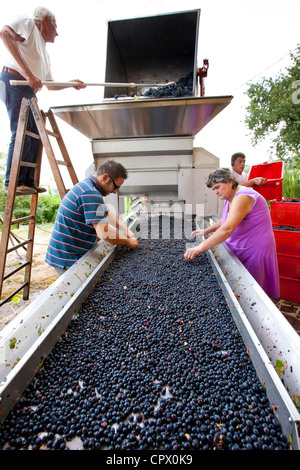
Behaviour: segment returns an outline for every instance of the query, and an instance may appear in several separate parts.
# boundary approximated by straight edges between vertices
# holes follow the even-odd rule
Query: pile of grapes
[[[143,93],[143,96],[156,98],[173,97],[177,97],[192,96],[193,92],[193,72],[190,72],[187,76],[180,78],[176,83],[163,87],[154,88],[150,88]]]
[[[288,443],[270,407],[265,391],[257,376],[206,255],[201,255],[189,264],[183,257],[187,240],[177,235],[177,239],[143,239],[136,250],[122,248],[93,291],[45,361],[41,369],[0,428],[0,449],[39,449],[64,450],[68,449],[147,450],[227,450],[288,449]],[[161,217],[155,217],[151,222],[160,234]],[[171,217],[171,234],[174,221]]]
[[[173,98],[184,97],[193,95],[193,72],[191,72],[184,77],[182,77],[176,82],[171,82],[167,86],[159,87],[151,87],[146,90],[142,95],[143,97],[156,98],[164,98],[168,97]],[[114,95],[114,99],[123,98],[127,98],[127,94]],[[135,93],[131,92],[129,97],[134,98],[135,97]]]
[[[275,226],[274,225],[273,230],[277,230],[292,231],[300,231],[300,228],[298,227],[283,225],[277,225],[279,226]]]

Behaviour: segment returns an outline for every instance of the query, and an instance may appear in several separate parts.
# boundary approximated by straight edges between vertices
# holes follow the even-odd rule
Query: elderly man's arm
[[[4,26],[0,32],[0,36],[3,42],[8,50],[12,55],[22,69],[24,76],[29,82],[30,87],[35,90],[39,90],[43,87],[41,80],[32,73],[28,65],[20,53],[19,49],[18,44],[23,42],[25,40],[11,28],[8,26]]]
[[[28,65],[20,53],[18,44],[24,42],[24,38],[15,32],[13,29],[6,25],[2,29],[0,33],[0,37],[8,50],[17,62],[21,68],[23,73],[24,78],[29,82],[29,86],[36,92],[43,87],[42,81],[32,73]],[[72,87],[78,90],[86,87],[85,83],[79,79],[75,79],[69,81],[77,83]],[[55,86],[47,85],[47,90],[61,90],[69,87],[67,86]]]
[[[58,86],[52,86],[47,84],[46,87],[48,90],[52,91],[57,90],[55,91],[62,90],[68,88],[74,88],[78,90],[85,88],[86,88],[86,84],[82,81],[78,79],[73,79],[75,80],[70,80],[70,82],[76,82],[76,85],[74,85],[71,87],[67,85],[63,86],[64,85]]]

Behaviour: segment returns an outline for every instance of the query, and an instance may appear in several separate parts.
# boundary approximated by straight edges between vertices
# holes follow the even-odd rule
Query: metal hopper
[[[205,215],[215,215],[218,210],[216,198],[212,195],[206,197],[205,181],[209,172],[219,166],[219,159],[213,155],[206,159],[208,152],[193,148],[194,137],[217,115],[231,102],[232,96],[207,97],[199,95],[199,84],[203,85],[203,75],[197,66],[198,36],[200,10],[193,10],[150,17],[108,22],[105,83],[136,83],[140,85],[133,90],[130,86],[104,87],[104,101],[95,104],[58,107],[52,108],[55,114],[90,139],[95,166],[108,159],[118,160],[128,169],[129,177],[120,190],[120,196],[147,196],[148,201],[175,201],[181,204],[205,204]],[[184,89],[178,86],[162,88],[159,97],[156,96],[161,87],[151,87],[149,93],[149,84],[180,83],[180,79],[188,77],[191,81]]]

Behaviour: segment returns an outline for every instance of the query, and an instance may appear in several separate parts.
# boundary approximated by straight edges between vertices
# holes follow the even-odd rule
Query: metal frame
[[[12,299],[19,291],[23,290],[23,299],[28,300],[29,296],[36,220],[36,216],[38,204],[38,193],[32,194],[31,199],[29,215],[12,221],[19,172],[21,166],[34,167],[34,177],[36,186],[39,186],[43,149],[46,152],[57,186],[60,197],[63,198],[67,191],[59,167],[60,164],[66,167],[72,183],[76,184],[78,180],[54,116],[51,110],[46,114],[39,110],[36,98],[29,99],[23,98],[20,109],[17,131],[6,204],[0,247],[0,295],[2,292],[3,282],[10,277],[22,269],[24,269],[24,282],[11,294],[0,302],[0,306]],[[31,163],[22,161],[22,155],[25,137],[26,135],[39,140],[39,148],[36,163]],[[11,226],[25,221],[29,222],[27,239],[23,242],[8,249]],[[7,254],[26,245],[26,261],[16,268],[6,274],[5,273]],[[53,149],[50,142],[49,135],[55,137],[63,158],[63,160],[56,160]],[[31,112],[37,128],[37,134],[27,131],[27,125],[29,112]],[[47,116],[52,127],[52,131],[46,130],[45,125]]]
[[[42,147],[40,142],[37,156],[36,163],[31,163],[22,161],[22,155],[25,138],[27,135],[35,139],[39,139],[39,135],[27,131],[28,118],[31,106],[31,101],[23,98],[20,110],[12,162],[6,201],[4,217],[2,221],[3,225],[0,246],[0,296],[1,294],[4,281],[24,268],[24,281],[15,291],[0,302],[0,306],[7,302],[16,295],[19,291],[23,290],[23,299],[27,300],[29,296],[29,292],[31,272],[33,249],[36,217],[38,201],[38,193],[31,194],[30,210],[27,216],[13,220],[13,213],[18,183],[19,170],[21,166],[34,168],[34,177],[36,185],[39,185],[40,172],[42,155]],[[8,248],[12,225],[22,223],[28,221],[27,239],[12,248]],[[6,262],[8,253],[16,250],[20,247],[26,247],[26,261],[21,263],[18,267],[5,274]]]
[[[73,316],[94,287],[101,275],[113,260],[117,252],[117,247],[104,242],[100,241],[95,248],[86,254],[60,277],[0,332],[0,423],[2,423],[38,370],[42,363],[54,346],[56,342],[66,329]]]
[[[1,358],[0,409],[0,424],[4,420],[38,370],[69,323],[98,281],[101,275],[113,260],[117,252],[117,248],[100,241],[97,246],[80,260],[53,284],[8,325],[1,331],[0,350]],[[300,422],[300,416],[288,392],[277,373],[268,355],[268,349],[251,323],[252,319],[248,314],[253,306],[241,305],[241,300],[236,298],[236,288],[230,279],[233,275],[226,263],[233,263],[236,278],[245,277],[244,296],[250,297],[259,301],[259,307],[268,317],[273,330],[276,317],[281,319],[280,314],[274,304],[274,310],[268,302],[268,298],[253,279],[248,279],[246,269],[221,246],[216,253],[208,252],[208,256],[232,314],[259,377],[265,387],[270,402],[285,434],[290,437],[291,447],[296,450],[300,449],[297,429]],[[299,359],[300,343],[293,335],[288,323],[283,321],[277,338],[277,348],[282,348],[280,335],[283,327],[291,337],[290,344],[294,350],[294,357]],[[297,387],[299,375],[295,364],[295,373],[287,376],[289,390]],[[140,219],[134,219],[130,229],[135,230]],[[256,293],[253,298],[253,288]]]
[[[159,99],[144,99],[136,100],[128,98],[123,101],[117,100],[92,104],[72,105],[66,106],[50,107],[54,114],[92,141],[107,139],[135,139],[142,138],[195,136],[201,130],[232,102],[233,96],[194,97]]]
[[[292,400],[293,395],[299,396],[300,376],[300,338],[278,309],[242,264],[231,251],[227,251],[223,245],[219,245],[216,249],[207,252],[218,281],[239,331],[244,340],[247,350],[259,377],[266,390],[267,395],[277,418],[281,425],[285,435],[290,437],[290,442],[294,450],[300,450],[300,444],[298,430],[300,423],[300,415]],[[279,357],[285,365],[281,379],[276,370],[276,361]],[[203,225],[203,222],[198,222],[198,227]],[[204,223],[207,227],[207,218]],[[205,237],[199,237],[202,241]]]

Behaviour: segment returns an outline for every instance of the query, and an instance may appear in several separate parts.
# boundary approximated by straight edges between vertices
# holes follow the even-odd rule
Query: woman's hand
[[[198,255],[205,251],[203,248],[203,244],[201,242],[199,245],[193,248],[187,249],[184,255],[185,260],[187,261],[191,261]]]
[[[198,230],[194,230],[191,234],[191,237],[195,237],[200,235],[204,235],[204,230],[200,229],[196,229]]]

